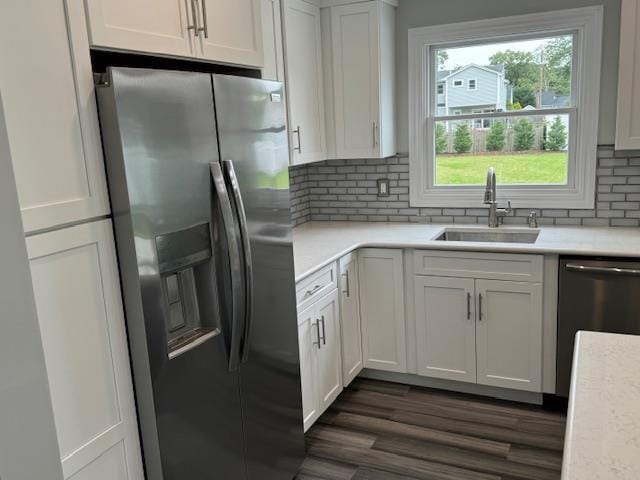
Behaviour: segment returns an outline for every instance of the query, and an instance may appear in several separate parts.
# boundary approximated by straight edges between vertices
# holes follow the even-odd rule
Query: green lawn
[[[498,184],[564,184],[567,180],[567,152],[525,152],[517,153],[457,154],[441,154],[436,157],[436,185],[484,185],[488,168],[492,166],[496,169],[497,180]]]

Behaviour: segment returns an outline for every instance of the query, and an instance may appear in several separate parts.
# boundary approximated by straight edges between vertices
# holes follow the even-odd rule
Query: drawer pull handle
[[[479,316],[479,321],[481,321],[484,319],[483,316],[483,312],[482,301],[483,299],[482,294],[479,294],[478,297],[479,306],[478,304]]]
[[[304,296],[304,298],[307,298],[313,295],[314,294],[324,286],[322,285],[315,285],[312,290],[307,290]]]
[[[314,327],[315,325],[317,336],[317,341],[314,341],[313,344],[316,345],[317,345],[318,349],[321,349],[321,344],[320,325],[320,321],[316,319],[316,320],[313,324]]]
[[[467,320],[471,319],[471,293],[469,292],[467,292]]]
[[[322,328],[322,344],[325,345],[326,345],[326,332],[325,317],[323,316],[321,316]]]

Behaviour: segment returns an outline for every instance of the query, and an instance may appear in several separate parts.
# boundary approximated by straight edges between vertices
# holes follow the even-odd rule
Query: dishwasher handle
[[[640,269],[630,269],[614,267],[602,267],[590,266],[571,264],[566,264],[564,268],[568,271],[583,273],[591,273],[598,274],[615,275],[636,276],[640,276]]]

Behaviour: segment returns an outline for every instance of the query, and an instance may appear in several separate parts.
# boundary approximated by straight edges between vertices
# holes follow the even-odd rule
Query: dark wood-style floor
[[[357,379],[307,433],[307,458],[295,480],[544,480],[560,478],[565,419],[563,414],[545,411],[537,407],[467,395],[370,380]]]

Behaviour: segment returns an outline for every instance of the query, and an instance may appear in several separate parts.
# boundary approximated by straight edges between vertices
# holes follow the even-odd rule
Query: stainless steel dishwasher
[[[556,395],[567,397],[569,392],[575,334],[580,330],[630,334],[640,334],[640,260],[636,261],[623,259],[598,259],[579,257],[560,257],[558,318]]]

